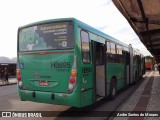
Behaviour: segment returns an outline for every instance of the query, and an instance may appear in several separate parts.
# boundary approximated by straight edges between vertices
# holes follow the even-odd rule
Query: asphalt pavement
[[[5,103],[0,105],[1,110],[12,111],[21,111],[25,110],[32,111],[62,111],[59,116],[42,118],[42,119],[38,118],[38,120],[43,120],[44,118],[48,120],[54,120],[54,119],[58,120],[62,120],[67,118],[68,120],[75,119],[82,119],[86,120],[91,119],[97,120],[101,119],[112,120],[160,120],[160,106],[159,102],[160,98],[160,88],[159,90],[160,82],[160,76],[158,72],[159,71],[148,71],[145,76],[143,80],[141,80],[135,85],[131,86],[126,90],[117,95],[116,99],[115,99],[111,101],[105,100],[101,101],[96,104],[91,106],[84,109],[70,107],[58,105],[51,105],[40,103],[36,103],[28,101],[21,101],[18,99],[18,95],[16,89],[16,85],[11,86],[1,87],[3,85],[9,85],[16,84],[17,82],[16,78],[10,78],[9,80],[9,84],[4,84],[0,79],[0,103]],[[92,111],[103,111],[107,113],[107,111],[118,111],[120,114],[120,117],[118,113],[117,116],[112,115],[114,116],[88,117],[87,115],[93,116],[88,113],[87,114],[86,116],[78,117],[61,117],[62,113],[62,116],[69,111],[73,111],[71,110],[77,110],[81,111],[85,110]],[[139,116],[134,116],[136,115],[141,115]],[[124,112],[123,114],[120,113]],[[17,120],[17,118],[14,119]],[[125,115],[127,116],[122,116]]]
[[[8,82],[9,80],[9,83],[5,83],[3,79],[2,81],[0,78],[0,86],[4,86],[9,85],[17,84],[17,79],[15,78],[9,78]]]

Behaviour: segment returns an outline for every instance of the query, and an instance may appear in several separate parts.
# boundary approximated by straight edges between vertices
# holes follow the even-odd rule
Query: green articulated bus
[[[78,107],[82,107],[93,104],[103,98],[109,97],[114,98],[116,95],[117,91],[133,83],[137,82],[138,79],[142,77],[145,71],[144,66],[144,57],[137,49],[133,49],[131,45],[127,45],[82,22],[74,18],[65,18],[59,19],[48,20],[37,22],[23,26],[18,29],[18,41],[17,45],[18,47],[17,59],[18,57],[17,69],[16,73],[18,82],[18,90],[21,101],[30,101],[53,104],[57,104]]]

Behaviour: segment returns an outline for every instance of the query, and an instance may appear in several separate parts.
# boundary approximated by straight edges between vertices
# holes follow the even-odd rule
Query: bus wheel
[[[116,96],[116,79],[112,79],[111,85],[110,88],[110,99],[114,99]]]

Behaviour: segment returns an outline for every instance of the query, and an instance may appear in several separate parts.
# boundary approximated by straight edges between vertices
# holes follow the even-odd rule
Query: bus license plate
[[[47,81],[39,81],[39,85],[42,86],[49,86],[49,82]]]

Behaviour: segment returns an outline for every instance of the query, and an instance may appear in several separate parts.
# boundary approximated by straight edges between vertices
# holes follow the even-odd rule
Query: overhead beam
[[[156,0],[156,2],[152,2],[151,0],[130,0],[132,1],[126,0],[112,0],[119,10],[127,20],[136,33],[139,37],[141,41],[155,58],[160,61],[160,14],[159,10],[160,0]],[[138,9],[137,7],[138,4]]]
[[[153,40],[151,45],[160,44],[160,39],[155,39]],[[146,45],[149,45],[150,43],[151,42],[147,42],[146,40]]]
[[[152,41],[152,45],[160,45],[160,38],[158,42],[158,40],[156,41]],[[150,45],[150,42],[146,42],[146,45]]]
[[[159,42],[160,44],[160,38],[155,38],[157,39],[152,39],[152,42]]]
[[[133,17],[130,17],[130,19],[132,22],[143,23],[145,24],[146,22],[144,20],[140,20]],[[151,24],[160,25],[160,20],[150,20],[149,19],[148,24]]]
[[[144,10],[142,3],[142,1],[141,0],[137,0],[140,10],[143,20],[146,22],[146,18]]]
[[[144,39],[140,36],[138,28],[136,27],[134,23],[130,20],[130,16],[128,12],[125,8],[121,0],[112,0],[116,7],[120,10],[123,15],[127,20],[133,29],[134,30],[141,40],[142,40]]]
[[[158,34],[156,33],[160,34],[160,29],[153,29],[155,30],[151,30],[140,32],[141,35],[148,35],[148,31],[151,35]]]
[[[160,53],[159,49],[153,49],[155,50],[150,50],[150,51],[154,57],[155,56],[160,55]],[[149,49],[148,48],[148,50],[149,50]]]
[[[148,38],[150,42],[151,45],[151,39],[148,26],[148,19],[145,14],[142,2],[141,0],[137,0],[141,13],[143,20],[146,24],[146,29],[148,34]],[[152,47],[151,46],[151,48],[152,48]]]
[[[160,44],[153,44],[151,45],[149,44],[145,46],[150,47],[155,46],[153,48],[155,49],[160,48]]]

